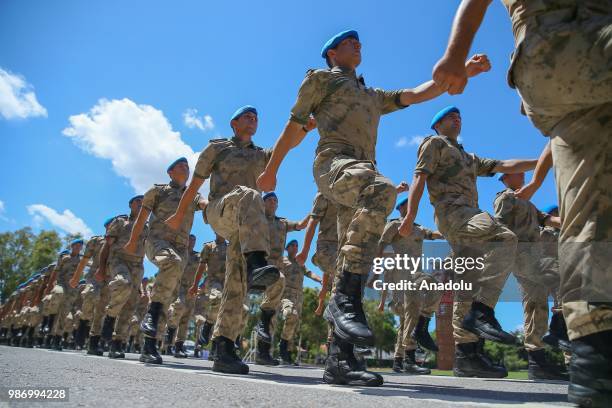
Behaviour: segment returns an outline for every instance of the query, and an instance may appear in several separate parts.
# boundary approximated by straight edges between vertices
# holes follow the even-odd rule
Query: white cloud
[[[203,131],[208,131],[214,129],[214,123],[212,117],[209,115],[204,115],[202,118],[198,117],[198,113],[197,109],[189,108],[183,113],[183,117],[184,123],[189,129],[197,128]]]
[[[5,209],[5,205],[3,201],[0,200],[0,214],[4,213]]]
[[[399,148],[405,147],[408,146],[419,146],[425,138],[422,136],[413,136],[412,138],[408,139],[408,138],[404,136],[402,137],[396,141],[395,146]]]
[[[38,101],[31,85],[22,76],[8,72],[0,67],[0,115],[6,119],[25,119],[29,117],[47,116],[47,111]]]
[[[143,193],[155,183],[162,183],[168,180],[166,169],[169,164],[179,157],[186,156],[193,171],[198,154],[182,140],[179,132],[174,131],[163,112],[149,105],[139,105],[127,98],[119,100],[110,100],[102,99],[88,112],[70,116],[70,126],[63,130],[64,135],[71,138],[75,144],[85,151],[97,157],[110,160],[114,171],[119,175],[126,178],[137,193]]]
[[[75,234],[80,233],[85,237],[89,237],[93,235],[92,231],[81,218],[77,217],[73,212],[67,209],[60,213],[53,209],[43,204],[34,204],[27,207],[28,212],[33,218],[35,225],[41,225],[45,220],[54,226],[70,234]]]

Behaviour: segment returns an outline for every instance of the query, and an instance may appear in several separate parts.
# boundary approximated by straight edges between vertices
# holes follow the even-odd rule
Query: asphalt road
[[[385,385],[377,388],[330,386],[322,383],[322,369],[303,367],[270,367],[251,365],[251,372],[248,376],[225,375],[212,372],[212,362],[195,359],[177,359],[165,356],[163,366],[148,366],[138,362],[138,354],[127,354],[126,360],[111,360],[106,357],[89,356],[82,352],[67,351],[61,352],[0,346],[0,386],[4,395],[0,397],[0,407],[9,406],[23,407],[29,406],[158,407],[215,407],[219,406],[246,407],[361,407],[373,408],[416,406],[420,408],[432,407],[549,406],[566,406],[567,383],[514,380],[465,379],[436,376],[408,376],[400,374],[385,374]],[[67,387],[69,392],[68,402],[7,402],[6,388],[34,388]]]

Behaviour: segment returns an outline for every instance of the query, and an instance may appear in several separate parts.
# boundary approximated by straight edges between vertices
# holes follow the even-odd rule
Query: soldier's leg
[[[257,334],[258,340],[269,344],[272,342],[273,324],[275,313],[279,308],[281,303],[281,299],[285,286],[285,275],[281,272],[278,280],[266,289],[260,306],[261,314],[260,319],[255,328]]]
[[[132,276],[130,293],[127,300],[118,316],[116,320],[112,337],[112,341],[109,353],[109,358],[124,358],[125,356],[123,348],[123,344],[128,341],[129,335],[128,331],[132,320],[136,306],[139,300],[138,284],[140,281],[137,276]]]
[[[122,260],[116,259],[111,262],[110,269],[112,277],[108,285],[109,301],[105,309],[105,315],[100,335],[103,340],[108,342],[112,341],[112,337],[115,327],[117,319],[131,296],[132,280],[130,264]]]
[[[186,299],[185,307],[178,324],[177,333],[177,341],[181,341],[184,342],[187,338],[188,324],[190,320],[193,315],[195,303],[195,299],[191,298]]]
[[[438,310],[439,305],[442,294],[442,291],[428,290],[423,289],[411,294],[411,307],[417,307],[411,311],[410,318],[407,318],[406,325],[406,330],[415,341],[423,347],[434,352],[438,351],[437,345],[430,335],[429,330],[429,324],[434,312]],[[418,289],[424,283],[432,284],[437,282],[434,277],[420,271],[418,271],[411,275],[412,280]]]
[[[218,282],[211,282],[207,290],[208,292],[208,299],[204,307],[204,313],[201,328],[195,333],[198,333],[198,343],[202,345],[207,345],[211,338],[213,328],[217,319],[219,309],[221,302],[223,285]]]
[[[110,292],[109,287],[107,283],[103,283],[101,288],[97,302],[95,305],[93,315],[90,326],[90,336],[100,336],[101,334],[103,320],[106,312],[106,307],[109,303],[110,299]]]

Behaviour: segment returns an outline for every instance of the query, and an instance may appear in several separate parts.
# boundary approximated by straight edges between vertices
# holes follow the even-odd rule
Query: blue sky
[[[80,1],[37,2],[26,0],[0,3],[0,14],[0,116],[1,159],[0,230],[12,230],[27,226],[65,231],[82,230],[100,234],[106,217],[127,211],[127,199],[155,182],[166,182],[165,167],[173,159],[186,153],[192,162],[210,138],[230,136],[229,117],[237,107],[252,103],[260,112],[256,144],[271,147],[283,127],[307,69],[324,67],[319,48],[333,34],[348,27],[358,29],[363,46],[363,62],[359,69],[368,85],[389,89],[414,87],[431,78],[431,69],[444,49],[457,2],[446,0],[416,1],[392,1],[232,2]],[[519,113],[519,96],[506,85],[506,72],[513,45],[510,21],[500,1],[492,4],[472,50],[488,54],[493,66],[491,72],[473,79],[462,96],[447,96],[386,116],[380,124],[377,157],[380,170],[394,181],[411,180],[416,157],[416,141],[429,133],[428,124],[434,113],[446,105],[455,104],[462,109],[464,146],[482,157],[501,158],[536,158],[547,141]],[[285,161],[279,173],[279,215],[296,220],[308,213],[315,191],[311,167],[318,135],[314,131]],[[500,182],[493,178],[479,180],[480,207],[490,211],[495,194],[502,189]],[[498,312],[505,326],[514,328],[522,322],[519,303],[499,305]],[[550,177],[534,198],[535,205],[542,206],[556,202],[555,184]],[[432,208],[425,197],[416,222],[433,228]],[[197,216],[194,229],[200,244],[213,238],[212,232]],[[290,236],[301,241],[302,233]],[[155,272],[149,264],[147,274]]]

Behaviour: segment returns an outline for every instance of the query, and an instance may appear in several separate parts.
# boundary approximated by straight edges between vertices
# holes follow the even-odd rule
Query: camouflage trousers
[[[463,273],[455,273],[455,280],[460,279],[467,283],[471,283],[473,290],[468,292],[456,292],[453,307],[453,331],[456,344],[478,341],[478,337],[462,328],[462,320],[469,310],[473,301],[477,301],[494,308],[509,275],[515,257],[517,245],[517,237],[513,232],[493,219],[489,214],[478,209],[469,207],[460,207],[442,218],[435,217],[440,230],[444,235],[452,248],[454,257],[473,258],[483,257],[483,270],[467,270]],[[468,220],[448,229],[447,225],[453,225],[452,218]]]
[[[99,336],[101,333],[103,321],[106,311],[106,307],[110,300],[110,292],[107,281],[97,284],[87,284],[81,293],[82,301],[80,319],[87,321],[90,321],[90,336]]]
[[[313,264],[319,268],[327,278],[328,286],[327,288],[322,288],[321,290],[325,289],[329,292],[331,292],[334,280],[336,265],[338,254],[337,248],[338,242],[326,241],[321,242],[317,241],[317,248],[311,260]]]
[[[222,297],[223,291],[223,282],[207,282],[205,306],[204,304],[203,309],[203,315],[204,321],[214,324],[217,319]]]
[[[283,292],[285,288],[285,276],[283,272],[283,267],[284,267],[282,259],[269,259],[268,262],[277,266],[280,272],[280,276],[278,280],[272,285],[265,290],[260,307],[261,310],[272,311],[276,312],[279,309]]]
[[[519,91],[525,111],[534,125],[546,135],[550,136],[559,199],[560,215],[563,221],[559,239],[560,295],[569,336],[572,340],[591,334],[612,329],[612,250],[612,120],[612,68],[610,64],[612,45],[612,4],[606,0],[577,2],[575,9],[568,9],[535,16],[527,22],[527,34],[516,51],[509,78]]]
[[[338,259],[336,265],[337,277],[344,271],[365,275],[369,273],[378,243],[388,216],[394,208],[397,195],[394,184],[380,173],[372,161],[360,159],[349,145],[335,148],[329,147],[317,153],[314,164],[314,178],[320,192],[337,207],[338,217]]]
[[[52,335],[63,335],[64,332],[72,331],[72,327],[69,327],[71,322],[71,314],[73,306],[79,295],[79,290],[66,287],[56,284],[51,291],[47,303],[45,307],[47,315],[56,315]]]
[[[171,302],[173,301],[188,259],[187,254],[187,247],[161,239],[148,238],[145,244],[146,255],[149,260],[158,267],[158,272],[151,290],[151,302],[158,302],[163,305],[162,310],[165,313]]]
[[[281,300],[280,310],[280,314],[283,321],[283,326],[281,334],[281,339],[292,342],[300,322],[302,312],[303,300],[303,295],[297,291],[293,290],[285,291]]]
[[[168,309],[168,322],[166,326],[177,329],[175,341],[185,341],[187,336],[188,323],[193,314],[195,303],[195,297],[189,297],[187,293],[188,288],[182,288],[179,291],[179,295],[176,300],[172,303]]]
[[[213,339],[220,336],[230,339],[234,339],[241,333],[243,325],[244,305],[247,295],[247,285],[246,262],[243,254],[255,251],[263,251],[269,255],[269,228],[264,213],[264,205],[260,193],[252,188],[238,186],[220,199],[210,201],[206,209],[206,219],[216,233],[228,238],[229,242],[226,257],[226,272],[221,301],[213,334]]]
[[[25,324],[26,326],[35,328],[36,327],[42,322],[42,312],[40,307],[36,306],[31,306],[26,309]]]
[[[128,260],[118,257],[114,257],[111,261],[110,265],[111,279],[108,285],[109,297],[110,299],[105,310],[105,315],[116,318],[113,336],[114,339],[125,340],[131,317],[139,299],[139,288],[144,272],[142,261]]]

